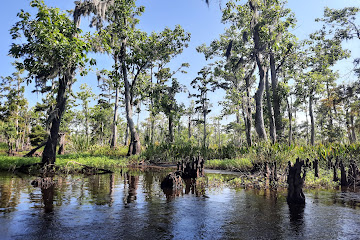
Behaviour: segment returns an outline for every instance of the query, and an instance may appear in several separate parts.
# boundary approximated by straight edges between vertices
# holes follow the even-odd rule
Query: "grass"
[[[208,160],[205,162],[205,166],[206,168],[215,169],[227,170],[238,171],[247,171],[251,169],[252,168],[252,164],[250,160],[246,158],[239,158],[237,159],[229,159],[219,160],[221,159]]]
[[[23,165],[33,164],[41,161],[40,158],[35,157],[27,158],[21,157],[5,156],[1,155],[0,158],[0,170],[5,171],[13,171],[14,169]]]
[[[319,176],[317,179],[314,175],[314,171],[308,171],[305,180],[304,187],[307,188],[321,188],[328,189],[335,188],[339,186],[339,181],[333,181],[333,170],[327,170],[319,168]],[[340,171],[338,171],[338,178],[340,175]]]
[[[57,156],[56,162],[56,166],[60,167],[66,171],[71,172],[76,171],[82,168],[80,164],[85,165],[96,168],[113,169],[117,167],[124,167],[128,165],[133,162],[133,159],[125,158],[126,157],[118,158],[114,158],[106,156],[92,156],[88,154],[70,154],[64,155]],[[36,157],[30,158],[6,156],[0,156],[0,170],[5,171],[12,171],[16,168],[22,166],[20,165],[25,165],[37,163],[41,161],[41,158]]]

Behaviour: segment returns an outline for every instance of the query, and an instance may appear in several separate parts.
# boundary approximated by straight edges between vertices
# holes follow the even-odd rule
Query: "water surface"
[[[164,192],[160,187],[160,182],[166,175],[167,171],[149,170],[139,171],[123,171],[113,174],[90,176],[77,176],[57,177],[55,186],[44,189],[33,187],[30,183],[35,177],[13,175],[5,173],[0,174],[0,239],[360,239],[360,193],[352,191],[306,191],[306,207],[289,207],[286,201],[286,191],[280,191],[231,189],[215,179],[228,179],[230,175],[207,173],[207,178],[198,186],[193,185],[176,192]]]

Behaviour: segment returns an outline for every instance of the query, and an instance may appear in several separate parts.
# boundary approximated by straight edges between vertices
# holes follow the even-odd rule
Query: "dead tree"
[[[318,171],[319,173],[318,166],[318,159],[315,159],[313,163],[314,172],[314,176],[318,178],[319,176]]]
[[[348,185],[355,186],[360,182],[360,173],[359,169],[356,164],[354,160],[351,160],[350,163],[348,171],[348,177],[347,179]]]
[[[346,187],[344,186],[348,186],[347,176],[346,174],[346,170],[342,160],[341,160],[339,164],[341,173],[341,183],[340,181],[341,186]]]
[[[289,160],[288,165],[289,169],[288,178],[287,183],[288,181],[288,191],[287,202],[290,204],[305,204],[305,196],[302,190],[306,175],[306,170],[302,171],[302,167],[304,166],[304,161],[300,161],[298,157],[294,166],[291,166],[291,162]],[[302,172],[302,177],[301,175]]]
[[[264,163],[264,168],[263,172],[264,172],[265,183],[266,187],[276,187],[277,179],[278,181],[277,172],[277,167],[276,162],[270,164],[267,162]]]
[[[162,189],[166,188],[171,189],[181,189],[183,186],[183,181],[182,176],[181,178],[182,172],[180,171],[175,171],[177,172],[173,172],[167,175],[163,181],[161,183],[161,187]]]
[[[338,160],[338,158],[336,158],[336,160],[332,167],[333,167],[333,181],[336,182],[339,180],[338,176],[337,175],[337,170],[339,165]]]
[[[165,178],[161,183],[161,188],[170,188],[175,189],[182,188],[183,184],[183,180],[188,179],[200,177],[204,176],[204,160],[202,157],[198,156],[197,158],[192,158],[191,162],[189,159],[188,159],[184,161],[180,162],[177,163],[177,171],[172,173],[168,174]]]

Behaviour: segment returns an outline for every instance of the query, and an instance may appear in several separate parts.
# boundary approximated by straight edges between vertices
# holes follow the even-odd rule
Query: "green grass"
[[[0,170],[5,171],[11,171],[18,167],[19,167],[23,165],[33,164],[41,161],[40,158],[35,157],[29,158],[20,157],[6,156],[0,156]]]
[[[113,169],[117,167],[124,167],[128,165],[134,161],[133,159],[125,158],[126,157],[118,158],[113,158],[106,156],[91,156],[88,154],[70,154],[64,155],[57,156],[56,162],[56,166],[60,167],[66,171],[71,172],[76,171],[82,168],[80,164],[85,165],[96,168]],[[0,156],[0,170],[5,171],[11,171],[20,166],[25,165],[37,163],[41,161],[41,158],[36,157],[30,158],[19,157],[5,156]]]
[[[319,176],[317,179],[314,175],[314,171],[308,171],[306,175],[304,186],[306,188],[322,188],[327,189],[334,188],[338,186],[339,186],[339,181],[335,182],[333,180],[333,170],[325,170],[320,168],[319,171]],[[337,176],[340,177],[340,172],[339,170]]]
[[[240,158],[236,159],[229,159],[219,160],[221,159],[207,160],[205,163],[205,168],[218,169],[224,170],[243,171],[247,171],[251,169],[252,168],[252,164],[250,160],[246,158]]]

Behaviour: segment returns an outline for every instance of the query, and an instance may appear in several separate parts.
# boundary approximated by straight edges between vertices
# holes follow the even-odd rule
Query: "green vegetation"
[[[107,156],[93,156],[89,154],[68,154],[68,155],[57,156],[57,162],[56,166],[60,168],[61,172],[74,172],[78,171],[84,167],[81,165],[84,165],[95,168],[112,169],[119,167],[126,167],[131,163],[129,159],[124,157],[120,158],[114,158]],[[34,164],[39,162],[40,158],[36,157],[28,158],[20,157],[16,157],[0,156],[0,170],[5,171],[12,171],[19,167],[23,165],[27,165]],[[131,159],[132,161],[136,163],[137,159]]]
[[[207,167],[205,168],[216,169],[228,170],[237,171],[248,171],[252,169],[254,167],[253,166],[250,160],[245,158],[242,158],[238,159],[225,159],[221,160],[217,159],[211,160],[207,160],[205,166]]]
[[[189,44],[191,34],[179,25],[165,28],[158,32],[146,32],[139,28],[140,17],[145,11],[144,6],[138,6],[136,0],[88,0],[75,2],[73,16],[57,8],[47,6],[43,0],[31,0],[30,5],[32,11],[20,11],[16,22],[10,30],[13,41],[8,54],[16,59],[13,74],[0,79],[0,169],[13,169],[19,165],[35,163],[39,158],[19,158],[27,151],[45,143],[37,152],[43,164],[55,164],[60,167],[71,169],[80,164],[96,167],[114,167],[145,161],[152,163],[167,162],[174,163],[180,160],[200,155],[204,157],[206,167],[225,170],[261,172],[266,164],[276,165],[280,174],[284,174],[289,162],[293,162],[297,159],[319,159],[321,179],[314,178],[309,170],[307,185],[331,186],[330,161],[341,160],[347,169],[351,159],[360,164],[360,148],[358,137],[360,130],[360,76],[358,56],[351,56],[351,49],[345,49],[343,42],[347,40],[358,41],[360,34],[356,20],[360,11],[358,7],[345,7],[341,9],[325,9],[323,17],[315,20],[324,25],[300,41],[296,35],[296,17],[285,1],[247,1],[229,0],[221,10],[224,32],[216,37],[208,44],[199,45],[195,50],[205,58],[197,76],[185,81],[184,75],[191,66],[187,63],[174,63],[173,59],[182,54]],[[91,52],[109,57],[109,69],[97,69],[97,81],[84,83],[73,92],[72,87],[78,76],[85,76],[97,61],[86,56]],[[354,57],[354,82],[340,83],[341,78],[334,68],[342,59]],[[26,82],[35,81],[36,89],[28,89],[43,94],[43,99],[31,109],[25,96]],[[218,106],[223,108],[214,114],[211,93],[223,90]],[[95,28],[86,34],[81,28],[80,21],[83,16],[91,16],[90,26]],[[185,92],[192,100],[188,106],[178,97]],[[149,117],[140,123],[140,113],[146,111]],[[249,179],[242,179],[240,183],[235,180],[234,184],[248,185]],[[223,121],[226,116],[232,116],[233,121]],[[120,106],[124,107],[123,118],[120,113]],[[96,87],[100,95],[92,92]]]

